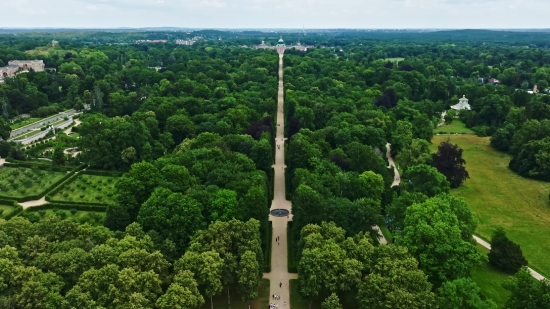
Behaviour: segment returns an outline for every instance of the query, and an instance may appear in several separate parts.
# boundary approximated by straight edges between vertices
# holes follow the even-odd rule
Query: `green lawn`
[[[33,170],[29,168],[23,168],[19,167],[15,168],[7,167],[0,168],[0,194],[5,196],[16,197],[23,197],[40,193],[45,189],[49,187],[66,175],[66,173],[41,170]]]
[[[386,239],[389,242],[387,243],[392,243],[393,241],[393,236],[386,225],[384,224],[380,224],[379,227],[383,235]]]
[[[458,119],[454,119],[451,124],[445,124],[434,129],[434,133],[444,132],[447,133],[473,133],[473,131],[466,127],[464,123]]]
[[[0,209],[2,210],[2,215],[1,213],[0,217],[3,217],[11,213],[14,209],[14,207],[12,206],[4,205],[0,205]]]
[[[463,154],[470,177],[460,188],[451,190],[452,195],[464,198],[478,218],[479,222],[476,234],[485,239],[490,239],[493,232],[498,226],[502,226],[510,239],[519,244],[530,266],[547,277],[550,275],[550,232],[550,210],[548,196],[550,189],[550,183],[520,177],[509,169],[508,165],[511,158],[509,154],[499,152],[490,147],[488,137],[479,137],[472,135],[461,135],[457,136],[434,136],[432,147],[434,151],[441,142],[449,138],[453,144],[457,144],[464,150]]]
[[[21,122],[13,124],[10,125],[11,129],[14,130],[28,125],[32,124],[41,120],[43,118],[24,118]]]
[[[52,201],[59,202],[84,202],[103,203],[108,204],[113,202],[114,192],[114,186],[118,177],[101,176],[81,174],[72,181],[64,185],[56,194],[52,196]]]
[[[478,285],[481,290],[481,292],[484,296],[493,300],[497,304],[499,308],[503,308],[506,301],[509,296],[509,292],[502,287],[502,283],[510,276],[496,269],[487,262],[484,262],[483,264],[471,270],[471,276],[474,282]],[[486,254],[490,251],[489,250],[477,244],[478,249]]]
[[[219,295],[213,298],[213,304],[214,309],[248,309],[248,302],[243,301],[236,290],[230,288],[230,296],[231,306],[228,305],[228,299],[227,290],[225,290]],[[270,281],[267,279],[261,279],[257,298],[251,301],[251,309],[268,309],[270,301]],[[201,307],[207,309],[211,309],[211,303],[209,298],[205,298],[205,304]],[[285,309],[281,305],[281,309]]]

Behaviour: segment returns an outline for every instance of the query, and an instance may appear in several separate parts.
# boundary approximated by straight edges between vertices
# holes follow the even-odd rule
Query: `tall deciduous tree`
[[[528,264],[522,253],[520,246],[508,239],[504,230],[499,227],[493,234],[491,241],[491,249],[488,255],[489,263],[501,270],[507,273],[514,274],[520,269]]]
[[[243,301],[248,301],[248,306],[250,309],[250,300],[256,298],[258,294],[258,288],[260,279],[260,266],[253,251],[246,251],[241,257],[238,267],[237,271],[238,281],[238,289]]]
[[[198,289],[198,285],[190,271],[185,270],[177,273],[175,276],[173,281],[164,294],[157,299],[156,303],[156,307],[160,309],[170,309],[174,308],[189,309],[195,309],[199,308],[204,304],[204,300]]]
[[[399,309],[414,308],[436,308],[435,297],[431,291],[432,285],[428,282],[427,277],[422,271],[418,269],[418,262],[401,247],[393,245],[381,247],[375,264],[372,273],[365,277],[359,286],[359,291],[357,297],[360,309],[381,308],[395,308]]]
[[[442,193],[449,193],[450,189],[449,183],[443,174],[439,172],[436,168],[423,164],[409,167],[402,177],[401,186],[410,192],[416,192],[421,193],[429,197],[433,197]]]
[[[516,275],[508,279],[503,285],[511,294],[506,303],[505,307],[511,309],[529,309],[550,308],[550,284],[548,280],[539,281],[533,278],[528,270],[524,268],[517,272]]]
[[[441,143],[438,147],[438,152],[432,155],[432,165],[437,168],[437,170],[445,176],[449,182],[452,188],[457,188],[470,176],[463,165],[467,162],[462,158],[463,150],[456,145],[451,144],[450,139]]]
[[[408,248],[412,255],[418,259],[420,267],[428,276],[431,282],[438,286],[446,281],[466,276],[472,267],[479,264],[485,257],[478,251],[470,240],[471,234],[468,239],[464,239],[461,220],[454,212],[451,206],[451,200],[444,197],[434,197],[420,204],[414,204],[407,208],[402,237],[397,241]]]
[[[222,290],[222,271],[224,262],[216,251],[207,251],[202,253],[198,253],[193,251],[187,251],[183,257],[175,264],[175,271],[190,270],[194,275],[194,277],[200,287],[204,292],[206,296],[210,297],[211,303],[211,308],[213,309],[213,296],[219,294]]]
[[[496,309],[497,305],[490,299],[482,299],[479,287],[469,278],[460,278],[455,280],[445,282],[438,290],[437,301],[439,309]]]
[[[339,298],[338,297],[335,293],[332,293],[330,296],[325,299],[321,305],[321,309],[342,309]]]

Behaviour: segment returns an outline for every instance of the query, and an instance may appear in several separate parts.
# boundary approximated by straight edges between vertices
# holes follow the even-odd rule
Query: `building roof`
[[[9,64],[12,63],[18,64],[19,63],[43,63],[43,60],[12,60],[8,62]]]
[[[471,108],[468,102],[468,99],[463,96],[463,98],[459,99],[459,103],[452,106],[451,105],[451,109],[458,110],[471,110]]]

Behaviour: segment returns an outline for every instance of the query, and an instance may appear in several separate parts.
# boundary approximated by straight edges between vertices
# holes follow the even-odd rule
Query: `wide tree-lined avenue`
[[[264,278],[270,279],[270,295],[277,294],[281,298],[277,301],[282,306],[283,301],[289,303],[289,279],[297,279],[297,275],[288,273],[287,260],[287,224],[292,218],[292,213],[287,217],[278,217],[270,215],[270,220],[273,224],[272,237],[271,268],[271,272],[264,274]],[[274,197],[270,210],[279,209],[284,209],[291,212],[291,205],[290,201],[286,200],[285,179],[285,164],[284,147],[286,138],[284,136],[284,98],[283,75],[283,55],[284,51],[279,51],[279,76],[277,118],[276,139],[276,151],[274,169]],[[276,240],[278,236],[279,241]]]

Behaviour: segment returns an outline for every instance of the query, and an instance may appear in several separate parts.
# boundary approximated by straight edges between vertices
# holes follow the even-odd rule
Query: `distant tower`
[[[276,47],[277,51],[279,54],[283,54],[285,50],[286,47],[284,41],[281,36]]]
[[[9,118],[9,114],[7,109],[7,105],[6,101],[2,99],[2,116],[7,119]]]

